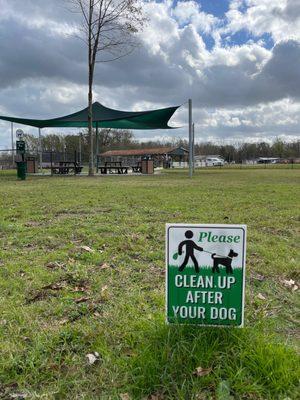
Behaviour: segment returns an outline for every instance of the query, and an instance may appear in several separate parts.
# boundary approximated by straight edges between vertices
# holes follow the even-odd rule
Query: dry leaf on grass
[[[76,304],[77,304],[89,301],[90,299],[90,297],[82,297],[78,298],[74,300]]]
[[[256,273],[251,273],[251,278],[255,280],[257,280],[261,282],[265,280],[267,278],[264,275]]]
[[[212,368],[206,368],[206,369],[201,367],[197,367],[195,371],[194,370],[193,375],[198,376],[196,377],[200,377],[208,375],[212,370]]]
[[[109,295],[108,286],[106,285],[102,287],[101,290],[101,299],[103,300],[107,300],[109,299]]]
[[[94,312],[93,316],[94,315],[96,317],[101,317],[101,315],[98,311]]]
[[[40,291],[36,292],[31,296],[33,297],[27,297],[25,303],[28,304],[38,301],[47,299],[51,297],[57,297],[57,293],[44,290],[45,291]]]
[[[50,262],[46,264],[46,267],[50,269],[65,269],[65,264],[57,262]]]
[[[23,400],[29,397],[28,396],[28,395],[24,393],[13,393],[9,395],[8,399]]]
[[[61,290],[65,288],[66,286],[65,282],[61,282],[57,283],[54,283],[47,285],[41,288],[45,290],[47,289],[56,290],[54,291],[59,290]]]
[[[110,267],[110,265],[106,263],[104,263],[100,265],[99,268],[101,270],[109,269]]]
[[[87,360],[89,364],[89,365],[93,365],[94,364],[98,361],[99,361],[100,357],[98,352],[93,352],[95,353],[90,353],[86,355]]]
[[[152,394],[145,398],[144,400],[162,400],[164,399],[164,395],[159,393],[155,393],[157,394]]]
[[[293,279],[287,280],[283,279],[282,281],[281,279],[281,283],[286,287],[292,289],[292,291],[297,291],[299,287]]]
[[[71,291],[76,293],[79,292],[88,292],[89,290],[90,289],[86,286],[75,286],[73,290]]]
[[[80,245],[80,249],[84,250],[85,251],[90,253],[94,253],[96,251],[94,250],[88,246],[83,246],[85,245],[81,246]]]
[[[105,293],[108,289],[108,285],[106,285],[101,288],[101,293]]]
[[[69,322],[69,319],[68,318],[64,318],[59,321],[59,325],[64,325]]]
[[[131,400],[131,398],[129,394],[127,393],[122,393],[124,394],[120,394],[120,399],[123,400]]]
[[[266,300],[266,298],[262,293],[258,293],[256,296],[257,299],[264,301]]]

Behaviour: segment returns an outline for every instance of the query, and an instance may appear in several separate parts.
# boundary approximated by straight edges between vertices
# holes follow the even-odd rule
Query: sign
[[[25,154],[25,141],[19,140],[20,141],[16,141],[16,146],[17,154]]]
[[[246,225],[209,225],[181,224],[166,224],[166,310],[168,323],[195,324],[206,326],[233,326],[242,327],[244,318],[245,263],[246,249]]]
[[[16,131],[16,135],[20,140],[24,135],[24,133],[22,129],[17,129]]]

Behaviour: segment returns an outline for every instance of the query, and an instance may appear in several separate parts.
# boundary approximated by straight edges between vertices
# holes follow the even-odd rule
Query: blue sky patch
[[[259,36],[254,36],[247,30],[243,29],[231,35],[227,35],[223,37],[225,46],[226,45],[232,46],[235,45],[242,45],[247,43],[250,41],[257,42],[261,39],[264,43],[264,47],[268,49],[271,49],[274,45],[274,43],[272,37],[269,33],[264,33],[263,35]]]
[[[223,18],[225,14],[229,9],[230,0],[197,0],[197,1],[201,6],[201,10],[209,14],[211,14],[219,18]]]
[[[202,33],[201,36],[205,44],[207,50],[210,51],[212,50],[215,44],[215,41],[212,36],[208,34]]]

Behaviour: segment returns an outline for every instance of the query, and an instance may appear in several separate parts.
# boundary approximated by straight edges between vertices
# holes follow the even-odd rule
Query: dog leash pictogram
[[[231,258],[233,257],[229,257],[227,254],[227,256],[221,255],[217,253],[213,253],[209,251],[203,250],[203,252],[213,255],[220,257],[227,257]]]
[[[209,254],[218,256],[219,257],[229,257],[227,256],[221,255],[217,253],[213,253],[209,251],[207,251],[203,249],[202,251]],[[173,256],[173,259],[176,260],[177,260],[178,256],[178,255],[177,251]],[[183,252],[184,254],[184,251]]]

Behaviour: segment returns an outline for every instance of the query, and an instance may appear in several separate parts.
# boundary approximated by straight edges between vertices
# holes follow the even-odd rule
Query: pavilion
[[[96,144],[98,140],[98,128],[128,129],[132,130],[137,129],[142,130],[165,129],[174,129],[168,123],[171,117],[180,106],[171,107],[147,111],[132,112],[128,111],[121,111],[105,107],[98,102],[94,102],[92,108],[92,116],[93,126],[96,130]],[[44,128],[84,128],[88,127],[88,107],[69,115],[51,119],[36,119],[20,118],[8,116],[0,116],[0,119],[11,122],[12,148],[14,148],[13,143],[13,124],[16,123],[38,128],[39,132],[39,162],[41,168],[42,162],[42,137],[41,130]]]

